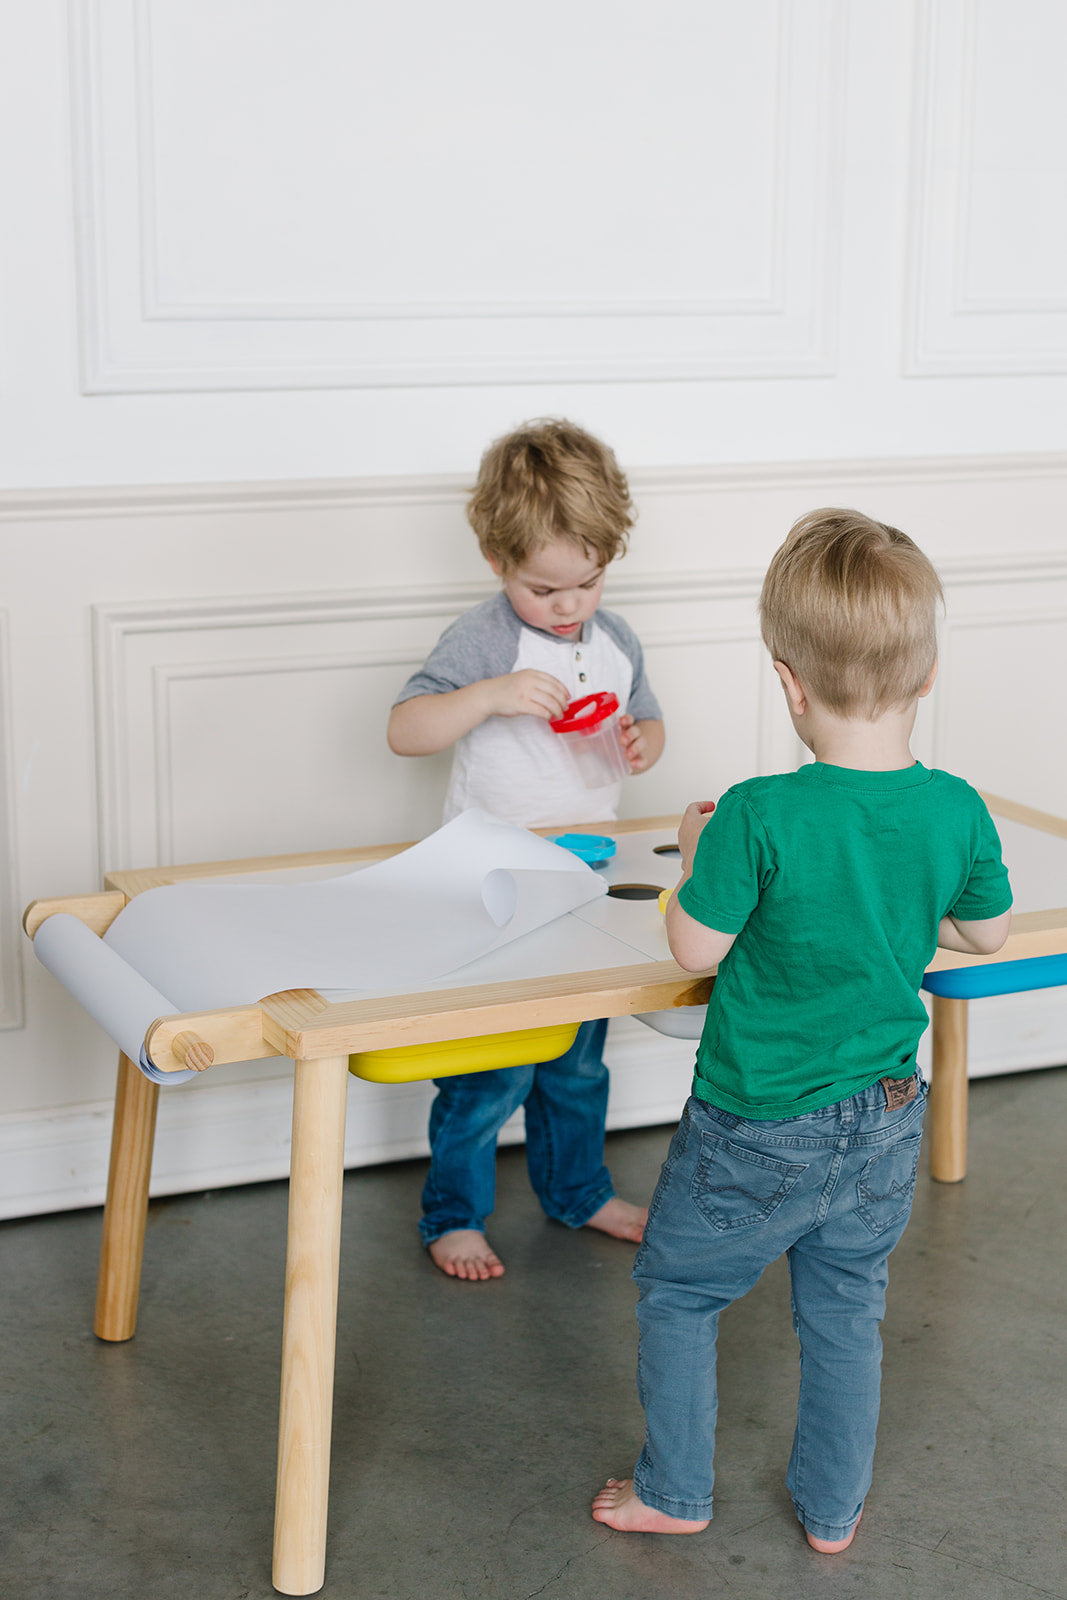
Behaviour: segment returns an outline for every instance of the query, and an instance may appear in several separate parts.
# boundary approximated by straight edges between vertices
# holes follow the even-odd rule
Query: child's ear
[[[775,660],[772,664],[782,683],[789,705],[795,715],[802,716],[807,708],[807,696],[802,686],[790,667],[783,662]]]
[[[487,554],[486,559],[493,573],[500,578],[503,574],[503,570],[499,559],[491,555]]]
[[[919,692],[919,699],[928,696],[932,690],[938,673],[938,659],[936,655],[927,678],[923,686]]]

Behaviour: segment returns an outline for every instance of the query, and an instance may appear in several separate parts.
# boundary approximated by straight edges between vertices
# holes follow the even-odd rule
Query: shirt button
[[[575,650],[575,661],[581,661],[581,656],[580,651]]]
[[[578,676],[580,682],[584,683],[586,680],[586,674],[582,671]]]

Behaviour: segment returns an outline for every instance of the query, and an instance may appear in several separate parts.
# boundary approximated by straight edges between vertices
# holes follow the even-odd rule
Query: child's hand
[[[715,809],[715,801],[692,802],[683,814],[678,833],[678,840],[682,858],[683,874],[687,875],[690,871],[699,839],[704,827]]]
[[[536,669],[525,669],[487,681],[491,692],[491,714],[509,717],[523,715],[535,715],[547,721],[562,717],[570,698],[567,689],[559,680],[549,674]]]
[[[625,713],[619,716],[620,736],[626,757],[634,774],[645,771],[651,765],[647,751],[644,734],[632,716]]]

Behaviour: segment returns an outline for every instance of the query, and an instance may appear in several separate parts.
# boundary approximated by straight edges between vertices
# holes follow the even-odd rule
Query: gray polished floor
[[[616,1534],[589,1520],[588,1502],[607,1474],[628,1474],[642,1433],[633,1380],[635,1341],[628,1247],[587,1232],[573,1234],[543,1220],[526,1186],[521,1149],[504,1152],[494,1241],[509,1266],[505,1279],[481,1286],[455,1285],[430,1268],[413,1235],[421,1162],[351,1173],[346,1181],[327,1594],[339,1600],[879,1600],[1016,1600],[1067,1595],[1064,1378],[1067,1068],[973,1084],[971,1174],[962,1186],[920,1185],[913,1220],[893,1260],[879,1453],[863,1526],[846,1555],[818,1557],[805,1546],[781,1482],[791,1434],[796,1362],[783,1262],[722,1319],[717,1508],[710,1530],[690,1539]],[[89,1331],[100,1213],[74,1213],[0,1225],[0,1384],[0,1594],[7,1600],[242,1600],[268,1595],[286,1188],[273,1184],[156,1202],[151,1209],[138,1337],[125,1346],[102,1346]],[[620,1191],[635,1198],[651,1191],[670,1130],[613,1135],[608,1152]]]

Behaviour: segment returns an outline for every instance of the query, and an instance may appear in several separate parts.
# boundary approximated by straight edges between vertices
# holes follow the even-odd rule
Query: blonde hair
[[[627,482],[608,446],[565,419],[536,419],[493,442],[485,452],[466,512],[483,554],[498,563],[503,573],[514,569],[555,538],[568,539],[605,565],[625,551],[628,533],[635,519]]]
[[[855,511],[831,508],[813,511],[797,521],[770,564],[760,596],[761,630],[772,658],[787,664],[806,690],[837,715],[871,718],[914,699],[924,686],[936,659],[936,611],[944,599],[940,581],[931,563],[906,534]]]

